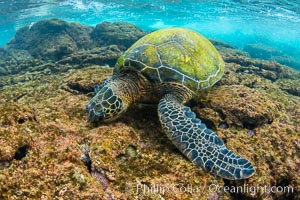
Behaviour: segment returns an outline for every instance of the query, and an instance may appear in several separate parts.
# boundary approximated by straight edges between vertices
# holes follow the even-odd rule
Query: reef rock
[[[277,56],[272,59],[275,60],[278,62],[287,66],[293,67],[295,69],[300,70],[300,59],[295,58],[287,55],[283,55],[281,56]]]
[[[244,50],[245,51],[249,53],[253,58],[258,58],[270,60],[269,59],[275,56],[283,55],[284,53],[280,50],[270,46],[262,44],[256,43],[254,44],[249,44],[245,45]]]
[[[146,33],[136,26],[132,24],[124,22],[118,22],[112,23],[108,22],[104,22],[102,23],[97,25],[93,31],[91,32],[91,36],[92,40],[96,43],[97,46],[104,46],[116,44],[118,45],[119,49],[124,50],[125,50],[130,47],[133,43],[146,34]]]
[[[276,61],[282,64],[292,67],[296,69],[300,69],[300,60],[288,55],[281,50],[264,44],[254,43],[256,44],[249,44],[245,45],[244,50],[245,51],[249,53],[251,57],[256,58],[267,60],[271,60]]]
[[[57,19],[49,19],[36,22],[32,25],[24,27],[18,30],[15,36],[5,47],[0,49],[0,74],[6,75],[18,73],[25,70],[30,67],[34,67],[38,65],[57,62],[64,64],[76,65],[75,68],[91,64],[106,65],[114,66],[117,59],[121,54],[121,51],[125,50],[130,46],[138,39],[146,34],[146,33],[134,25],[129,23],[122,23],[124,22],[114,23],[104,22],[94,27],[83,25],[76,23],[70,23]],[[32,63],[33,57],[39,63]]]
[[[121,52],[118,47],[117,45],[112,45],[103,47],[92,48],[94,49],[78,52],[66,57],[58,61],[59,64],[64,64],[81,65],[79,66],[88,65],[103,65],[114,66],[116,62],[117,59],[121,56]]]
[[[200,93],[199,97],[199,101],[204,109],[211,108],[210,113],[218,113],[218,115],[221,119],[221,123],[225,123],[230,126],[237,126],[242,127],[248,129],[252,129],[256,128],[265,124],[271,124],[275,117],[278,112],[276,104],[275,105],[273,101],[269,100],[268,94],[265,91],[261,90],[250,89],[247,87],[239,85],[233,85],[229,86],[221,86],[213,90],[209,91],[209,93]],[[207,119],[207,112],[202,112],[202,108],[198,108],[197,112],[201,118]],[[217,128],[220,124],[214,124]]]
[[[18,73],[23,70],[26,70],[28,67],[36,65],[42,63],[42,61],[37,60],[39,59],[35,59],[25,50],[12,50],[8,51],[3,49],[2,53],[3,57],[0,60],[0,75],[5,75],[15,73],[13,74]],[[1,55],[1,51],[0,53]]]
[[[295,80],[291,79],[279,79],[276,83],[280,88],[280,89],[289,93],[293,95],[300,96],[300,81],[299,79]]]
[[[89,34],[93,28],[88,26],[83,25],[76,23],[68,23],[62,20],[56,19],[50,19],[48,20],[44,20],[37,22],[30,26],[26,26],[18,30],[14,38],[7,44],[7,48],[27,50],[33,57],[45,60],[56,60],[60,59],[65,56],[76,52],[79,50],[87,48],[93,45],[90,39]]]
[[[6,58],[8,56],[8,52],[2,47],[0,47],[0,62],[5,60],[5,56]]]
[[[247,56],[248,55],[243,54],[238,50],[227,49],[223,49],[220,51],[222,55],[225,62],[237,64],[236,72],[242,72],[250,74],[256,74],[262,77],[272,81],[276,81],[278,79],[283,78],[296,79],[300,78],[300,75],[298,71],[294,70],[289,67],[285,66],[273,61],[268,61],[256,59],[252,59]]]
[[[219,40],[211,39],[209,39],[212,44],[219,50],[223,48],[230,49],[236,49],[234,46]]]

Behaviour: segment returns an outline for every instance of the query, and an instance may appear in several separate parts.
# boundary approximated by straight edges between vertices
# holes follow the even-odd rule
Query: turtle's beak
[[[86,109],[88,113],[88,121],[91,122],[95,122],[103,120],[104,116],[104,111],[103,113],[102,109],[98,110],[95,110],[95,106],[94,103],[89,103],[88,105],[87,103]]]
[[[94,109],[93,111],[92,109],[90,112],[89,110],[88,117],[88,121],[92,123],[95,122],[103,120],[104,116],[103,112],[101,110],[101,114],[100,112],[95,113]]]

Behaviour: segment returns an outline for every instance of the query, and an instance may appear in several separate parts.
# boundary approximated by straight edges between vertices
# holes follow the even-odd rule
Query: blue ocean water
[[[54,18],[59,18],[71,22],[78,22],[89,25],[95,25],[101,22],[106,21],[115,22],[120,21],[131,22],[148,31],[165,27],[178,26],[190,28],[198,31],[207,37],[224,41],[242,49],[249,44],[260,44],[268,46],[287,54],[295,59],[300,60],[300,0],[192,0],[161,0],[157,1],[143,0],[52,0],[15,0],[7,1],[0,0],[0,46],[4,46],[14,35],[17,30],[25,25],[29,25],[41,19]]]

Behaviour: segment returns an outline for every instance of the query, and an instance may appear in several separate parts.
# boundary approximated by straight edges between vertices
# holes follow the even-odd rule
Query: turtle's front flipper
[[[202,123],[200,119],[195,118],[195,113],[191,112],[190,108],[183,105],[179,99],[174,94],[168,93],[160,100],[158,110],[159,117],[162,124],[163,128],[167,135],[180,151],[198,166],[199,166],[223,178],[234,180],[247,178],[254,174],[255,170],[249,161],[235,154],[231,151],[227,149],[223,142],[213,131],[209,129]]]

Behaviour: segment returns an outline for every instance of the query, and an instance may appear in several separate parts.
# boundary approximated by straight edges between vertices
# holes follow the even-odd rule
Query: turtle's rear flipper
[[[199,166],[223,178],[234,180],[247,178],[254,174],[255,170],[249,161],[235,154],[231,151],[227,149],[222,140],[210,129],[206,128],[205,124],[201,123],[201,119],[195,118],[195,113],[193,113],[189,107],[184,106],[176,96],[172,94],[166,94],[159,102],[158,112],[163,128],[167,135],[180,151],[198,166]]]

